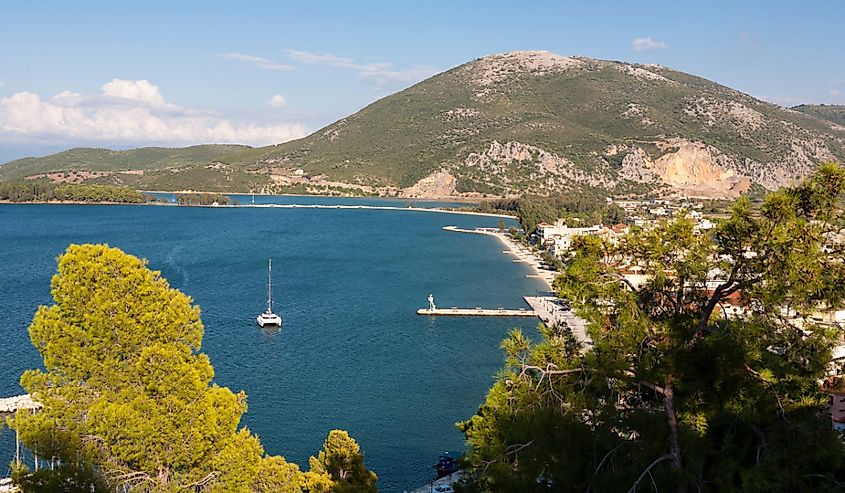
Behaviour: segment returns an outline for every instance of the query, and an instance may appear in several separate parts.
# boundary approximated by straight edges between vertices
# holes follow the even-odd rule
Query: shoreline
[[[374,199],[397,200],[404,200],[418,202],[450,202],[472,204],[479,204],[485,201],[501,200],[504,197],[493,197],[481,198],[457,196],[449,196],[433,198],[410,197],[400,196],[362,195],[344,195],[340,196],[334,195],[306,194],[284,193],[268,193],[234,192],[198,191],[184,190],[176,191],[154,190],[138,190],[138,192],[143,193],[174,194],[209,194],[226,195],[250,196],[252,195],[259,196],[300,197],[313,197],[330,198],[353,199]]]
[[[295,209],[352,209],[375,210],[430,212],[449,214],[466,215],[514,219],[518,218],[512,215],[480,212],[452,210],[434,207],[429,208],[419,207],[384,206],[368,205],[322,204],[255,204],[221,205],[181,204],[153,202],[137,203],[105,202],[63,201],[38,201],[16,202],[0,200],[0,205],[69,205],[92,206],[150,206],[173,207],[193,207],[223,209],[246,208],[272,208]]]
[[[538,279],[544,284],[549,292],[553,292],[553,283],[558,273],[554,271],[550,271],[542,268],[540,259],[530,251],[526,249],[516,241],[510,238],[504,233],[482,229],[469,230],[460,228],[453,226],[444,226],[443,230],[461,233],[478,234],[497,237],[502,244],[508,248],[508,252],[515,257],[514,261],[526,264],[534,271],[534,275],[528,277]]]
[[[197,206],[200,207],[228,207],[267,208],[280,208],[297,209],[301,208],[322,209],[353,209],[376,210],[414,211],[419,212],[431,212],[462,215],[470,215],[516,219],[518,218],[512,215],[469,211],[463,211],[439,208],[435,207],[430,208],[420,207],[409,207],[373,205],[318,204],[243,204],[235,206]]]

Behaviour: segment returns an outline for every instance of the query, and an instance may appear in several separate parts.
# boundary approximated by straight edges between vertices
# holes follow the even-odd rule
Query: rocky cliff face
[[[403,190],[403,195],[407,197],[422,198],[439,198],[456,196],[456,179],[449,171],[443,170],[439,170],[422,179],[412,186]]]
[[[735,197],[747,191],[752,183],[750,178],[735,172],[735,162],[715,148],[702,143],[675,138],[656,142],[657,148],[662,154],[655,159],[639,146],[610,146],[604,151],[608,158],[621,158],[620,167],[615,178],[609,178],[610,172],[605,168],[589,171],[581,170],[570,160],[537,147],[517,142],[500,143],[495,141],[482,153],[472,153],[457,167],[464,176],[468,174],[489,186],[512,190],[520,179],[534,183],[542,183],[544,188],[550,191],[570,190],[572,182],[593,187],[612,189],[627,181],[650,185],[658,189],[677,192],[689,196],[718,197]],[[419,183],[431,182],[430,176]]]

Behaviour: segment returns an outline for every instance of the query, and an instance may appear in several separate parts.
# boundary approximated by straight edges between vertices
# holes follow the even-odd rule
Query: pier
[[[439,309],[436,307],[433,294],[429,294],[428,298],[429,308],[422,308],[416,311],[418,315],[436,316],[486,316],[509,317],[535,317],[538,315],[532,310],[527,310],[523,308],[517,309],[506,309],[501,307],[494,309],[486,309],[478,307],[474,308],[461,308],[453,307],[446,309]]]
[[[12,397],[4,398],[0,398],[0,415],[5,414],[13,414],[17,411],[23,409],[36,410],[42,407],[39,402],[33,400],[29,394],[25,394]]]
[[[565,300],[555,297],[550,296],[540,297],[523,297],[532,308],[537,315],[547,326],[567,327],[581,346],[581,352],[583,353],[589,350],[593,346],[593,342],[586,329],[586,321],[574,314]]]
[[[462,308],[452,307],[447,309],[439,308],[424,308],[417,310],[417,315],[440,316],[486,316],[509,317],[538,317],[535,311],[522,308],[518,309],[506,309],[502,308],[492,309],[486,309],[478,307],[474,308]]]
[[[433,294],[428,296],[429,307],[418,309],[416,314],[426,316],[482,316],[505,317],[536,317],[543,321],[547,326],[567,328],[581,345],[582,353],[587,351],[593,346],[593,342],[586,329],[586,321],[576,315],[571,309],[566,300],[551,296],[531,297],[527,296],[523,298],[531,308],[530,310],[522,308],[516,309],[507,309],[503,308],[487,309],[478,307],[474,308],[461,308],[455,307],[445,308],[437,308],[434,302]]]
[[[15,396],[6,398],[0,398],[0,420],[5,415],[10,415],[15,413],[20,410],[27,410],[34,412],[42,407],[41,403],[35,400],[28,394]],[[14,486],[11,478],[0,478],[0,493],[16,493],[20,490]],[[21,444],[18,430],[15,430],[15,464],[21,465]],[[39,462],[37,454],[33,456],[35,469],[37,471],[39,467]]]
[[[436,493],[440,491],[453,491],[452,486],[462,478],[462,471],[457,471],[449,475],[438,479],[432,480],[425,485],[411,491],[410,493]]]

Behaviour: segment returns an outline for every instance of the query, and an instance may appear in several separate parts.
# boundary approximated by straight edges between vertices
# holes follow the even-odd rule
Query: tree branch
[[[666,460],[671,459],[671,455],[667,454],[660,457],[654,461],[643,471],[639,477],[631,487],[628,491],[628,493],[635,493],[638,486],[641,481],[649,474],[651,469],[661,462]]]
[[[733,267],[727,280],[716,288],[707,303],[699,319],[698,327],[689,342],[685,346],[686,350],[692,349],[699,341],[703,336],[713,312],[716,307],[723,297],[729,296],[739,289],[739,284],[736,283],[736,277],[743,264],[743,260],[737,260]]]

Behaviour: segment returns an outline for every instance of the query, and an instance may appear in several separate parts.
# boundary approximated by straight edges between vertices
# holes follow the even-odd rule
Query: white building
[[[614,243],[617,237],[628,232],[627,226],[620,224],[610,228],[597,225],[586,227],[568,227],[562,219],[557,221],[554,225],[550,225],[542,223],[538,225],[538,232],[541,238],[543,245],[550,246],[553,254],[560,255],[566,252],[571,248],[573,239],[578,236],[591,235],[598,236]]]
[[[596,234],[601,228],[601,226],[580,227],[576,228],[568,227],[561,218],[553,225],[542,223],[538,225],[538,232],[541,238],[543,245],[551,246],[553,255],[560,255],[568,250],[571,246],[574,237],[589,234]]]
[[[571,238],[575,236],[587,234],[593,234],[602,229],[600,225],[586,227],[572,228],[567,226],[563,219],[559,219],[552,225],[542,223],[537,226],[538,232],[541,238],[544,243],[551,243],[557,238]]]
[[[715,228],[716,224],[706,218],[704,218],[697,221],[694,227],[695,231],[698,232]]]

